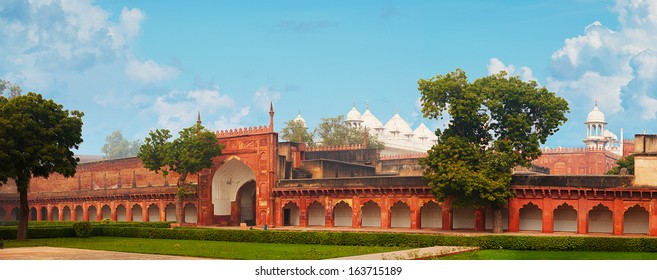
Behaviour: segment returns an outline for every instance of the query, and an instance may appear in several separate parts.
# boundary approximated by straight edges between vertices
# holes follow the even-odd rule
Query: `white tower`
[[[606,123],[604,114],[599,110],[597,105],[597,101],[596,99],[594,109],[588,114],[586,122],[585,122],[587,130],[586,138],[583,140],[587,148],[592,148],[603,149],[609,140],[604,134],[606,127]]]

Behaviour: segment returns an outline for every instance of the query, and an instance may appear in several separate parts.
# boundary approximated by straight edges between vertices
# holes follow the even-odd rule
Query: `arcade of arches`
[[[333,159],[331,172],[314,172],[325,177],[309,178],[293,178],[289,175],[299,169],[305,157],[303,144],[289,144],[280,146],[271,121],[269,127],[258,127],[241,130],[216,132],[217,138],[224,148],[221,156],[214,159],[214,166],[189,179],[197,186],[195,192],[184,197],[184,223],[217,226],[246,224],[261,227],[332,227],[462,230],[484,231],[492,228],[490,209],[452,208],[450,199],[440,202],[435,200],[426,182],[419,176],[380,176],[336,178],[337,174],[354,174],[360,172],[349,172],[356,164],[348,163],[341,166]],[[657,235],[657,188],[632,188],[632,178],[626,176],[551,177],[542,181],[540,176],[527,177],[515,176],[511,187],[515,193],[502,217],[505,230],[510,232],[533,231],[548,233],[556,232]],[[38,221],[99,221],[106,219],[117,221],[174,221],[176,212],[175,198],[178,188],[169,185],[167,180],[175,181],[177,175],[172,173],[168,179],[145,169],[137,158],[127,158],[79,165],[77,177],[69,178],[54,175],[47,179],[35,179],[30,186],[30,219]],[[18,197],[13,186],[0,186],[0,221],[18,220]],[[321,153],[354,152],[337,149]],[[361,165],[357,168],[373,168]]]

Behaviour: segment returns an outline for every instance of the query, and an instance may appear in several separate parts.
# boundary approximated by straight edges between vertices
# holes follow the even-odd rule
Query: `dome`
[[[358,123],[362,122],[361,115],[356,108],[355,104],[347,115],[346,118],[345,122],[350,123]]]
[[[384,127],[378,118],[376,118],[370,111],[368,107],[365,112],[362,114],[361,119],[363,123],[363,126],[367,127],[371,129],[379,129]]]
[[[389,132],[398,132],[401,134],[409,134],[413,133],[413,132],[410,127],[401,117],[397,112],[386,124],[385,126],[385,130]]]
[[[300,111],[299,114],[297,116],[294,120],[295,121],[301,122],[306,129],[307,127],[306,122],[304,118],[302,117]]]
[[[606,123],[604,114],[598,109],[597,102],[593,110],[588,114],[587,118],[586,123]]]
[[[421,140],[426,140],[430,141],[437,140],[437,137],[434,132],[433,132],[423,123],[421,123],[414,131],[414,133],[417,138]]]

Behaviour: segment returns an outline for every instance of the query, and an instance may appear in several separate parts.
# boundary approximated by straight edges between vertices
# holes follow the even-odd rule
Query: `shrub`
[[[73,228],[77,237],[86,238],[91,236],[93,231],[93,227],[90,222],[78,222],[73,224]]]

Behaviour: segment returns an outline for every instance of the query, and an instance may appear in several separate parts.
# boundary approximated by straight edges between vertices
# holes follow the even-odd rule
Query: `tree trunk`
[[[29,216],[29,212],[28,197],[27,188],[19,188],[20,203],[19,218],[19,223],[17,233],[17,240],[21,241],[23,240],[27,240],[27,228]]]
[[[503,232],[502,213],[502,207],[496,206],[491,206],[492,215],[493,233],[501,233]]]
[[[182,225],[184,222],[184,217],[183,200],[181,192],[177,193],[175,197],[176,209],[176,222],[178,225]]]
[[[183,200],[185,189],[186,175],[188,174],[184,173],[186,174],[182,174],[177,182],[177,193],[175,198],[176,204],[176,222],[178,225],[182,225],[185,221],[184,215],[184,211]]]

